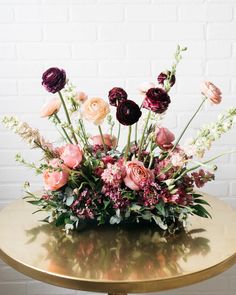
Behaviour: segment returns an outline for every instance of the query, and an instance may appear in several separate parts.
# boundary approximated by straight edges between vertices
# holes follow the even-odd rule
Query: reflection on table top
[[[38,220],[45,218],[45,213],[32,214],[36,208],[22,200],[18,200],[14,202],[0,212],[0,255],[6,262],[27,275],[42,281],[69,288],[100,292],[139,292],[156,291],[183,286],[208,278],[223,271],[232,265],[236,260],[236,212],[223,202],[211,197],[206,197],[213,208],[209,211],[212,215],[212,220],[195,217],[189,219],[190,224],[187,232],[183,231],[174,235],[165,235],[154,227],[140,226],[113,227],[109,226],[96,227],[92,226],[86,228],[82,231],[67,235],[62,230],[47,224],[40,223]]]

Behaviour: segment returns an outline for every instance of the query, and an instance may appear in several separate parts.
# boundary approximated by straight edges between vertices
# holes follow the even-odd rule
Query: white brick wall
[[[125,87],[134,98],[139,84],[146,80],[154,80],[158,73],[169,66],[177,43],[188,46],[189,50],[184,55],[184,59],[178,69],[177,85],[172,92],[172,104],[166,117],[166,125],[178,132],[199,102],[199,83],[207,77],[220,86],[224,94],[222,105],[205,107],[204,112],[191,124],[194,130],[201,124],[215,118],[218,112],[227,107],[235,105],[236,83],[236,0],[65,0],[0,0],[0,117],[4,114],[16,114],[43,130],[48,137],[54,134],[49,124],[38,117],[38,111],[45,100],[51,96],[40,86],[42,71],[50,66],[64,67],[73,81],[83,90],[92,95],[101,95],[106,97],[108,90],[113,86]],[[19,141],[18,137],[7,131],[0,124],[0,208],[21,195],[21,185],[24,180],[31,180],[34,189],[41,189],[41,179],[24,167],[19,167],[14,161],[14,155],[19,150],[30,160],[38,159],[40,155],[36,152],[28,150],[26,145]],[[0,262],[0,295],[19,295],[78,294],[78,292],[50,286],[27,278]],[[236,155],[230,155],[219,161],[220,168],[217,174],[217,180],[206,187],[207,191],[229,202],[236,207]],[[200,293],[207,295],[219,294],[234,295],[236,290],[236,267],[222,275],[203,283],[169,292],[163,292],[163,294],[181,294],[196,295]],[[217,143],[211,153],[212,155],[236,146],[236,129]]]

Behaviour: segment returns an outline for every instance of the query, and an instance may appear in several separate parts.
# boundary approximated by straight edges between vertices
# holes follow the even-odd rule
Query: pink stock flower
[[[124,178],[124,182],[126,186],[133,190],[140,190],[141,186],[146,182],[154,180],[153,179],[153,175],[151,171],[145,167],[141,161],[134,160],[132,161],[128,161],[125,166],[126,166],[126,177]]]
[[[166,128],[162,128],[164,127],[160,128],[157,128],[156,131],[156,144],[161,147],[165,149],[168,149],[173,147],[172,141],[173,142],[175,140],[175,136],[171,131]]]
[[[78,167],[82,160],[83,154],[79,146],[71,144],[68,144],[62,148],[60,157],[64,162],[65,165],[70,168],[74,169]]]
[[[122,161],[119,161],[114,164],[110,164],[110,163],[107,164],[107,168],[104,171],[101,176],[102,179],[106,184],[111,185],[114,187],[118,187],[123,180],[123,179],[126,175],[126,170],[124,166]]]
[[[201,93],[209,99],[214,104],[219,104],[221,102],[222,98],[221,96],[222,94],[219,88],[217,87],[212,83],[208,81],[204,81],[201,88]]]
[[[43,178],[45,186],[45,189],[48,190],[54,191],[57,190],[62,187],[67,183],[69,176],[67,167],[65,165],[61,164],[60,160],[55,158],[56,159],[52,159],[49,163],[49,166],[51,166],[56,169],[55,170],[55,171],[49,169],[45,170],[43,174]]]
[[[61,101],[57,98],[53,98],[53,99],[48,102],[49,103],[44,104],[41,110],[40,115],[42,117],[48,117],[58,112],[61,106]]]
[[[103,134],[104,141],[106,146],[110,147],[111,148],[116,146],[117,140],[115,136],[111,136],[110,134]],[[102,139],[101,135],[97,135],[92,137],[91,137],[94,146],[97,145],[103,145]]]

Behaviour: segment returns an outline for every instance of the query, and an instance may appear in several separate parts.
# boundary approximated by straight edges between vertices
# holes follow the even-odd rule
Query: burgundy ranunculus
[[[170,102],[171,102],[170,98],[166,91],[160,88],[150,88],[147,92],[144,100],[142,106],[143,107],[156,113],[162,113],[166,111]]]
[[[142,114],[139,107],[134,101],[130,100],[126,100],[122,102],[117,106],[116,117],[119,122],[124,125],[132,125],[138,121]]]
[[[126,92],[123,88],[117,87],[112,88],[109,92],[108,96],[110,104],[110,105],[115,106],[116,106],[121,102],[127,100],[127,96],[128,96]]]
[[[170,71],[168,71],[160,73],[157,79],[159,84],[164,85],[164,82],[171,73]],[[175,83],[176,80],[175,75],[172,75],[170,81],[170,86],[172,87]]]
[[[50,68],[43,73],[42,80],[42,84],[48,92],[55,93],[63,89],[66,83],[66,74],[64,70],[55,67],[51,67],[53,68]]]

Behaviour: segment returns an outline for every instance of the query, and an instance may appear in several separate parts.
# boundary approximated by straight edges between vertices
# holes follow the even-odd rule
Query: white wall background
[[[178,43],[188,46],[188,50],[184,55],[184,59],[178,69],[177,83],[171,93],[172,103],[167,116],[165,125],[174,131],[178,132],[200,101],[199,83],[206,78],[212,81],[223,90],[223,103],[218,106],[207,106],[194,122],[190,134],[204,122],[208,122],[216,118],[218,112],[230,106],[235,106],[236,92],[236,0],[84,0],[0,0],[0,116],[7,114],[15,114],[41,130],[48,137],[54,134],[53,129],[46,121],[39,118],[40,105],[51,96],[41,86],[41,76],[43,71],[51,66],[63,67],[72,81],[76,83],[79,89],[85,91],[90,95],[98,95],[106,98],[109,89],[115,86],[123,86],[134,100],[137,96],[137,88],[142,81],[154,81],[159,73],[171,65],[173,54]],[[33,176],[33,172],[17,165],[14,161],[14,156],[18,150],[30,160],[38,159],[38,154],[34,151],[29,151],[26,145],[20,141],[18,137],[7,131],[0,124],[0,207],[22,195],[21,189],[23,181],[30,180],[35,190],[41,187],[41,179]],[[28,279],[0,262],[0,295],[18,295],[77,294],[77,292],[54,287]],[[216,181],[207,187],[206,191],[229,202],[236,207],[236,155],[230,155],[219,161],[219,168]],[[182,294],[195,295],[201,293],[206,295],[217,294],[236,294],[236,267],[216,278],[190,287],[163,293],[164,294]],[[236,147],[236,128],[216,144],[211,154]]]

